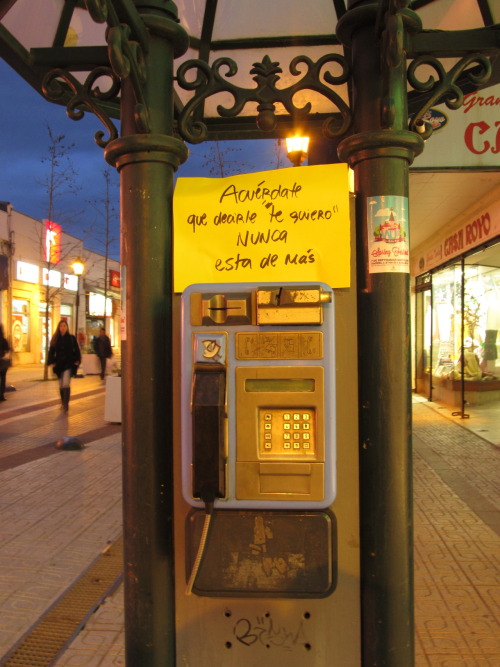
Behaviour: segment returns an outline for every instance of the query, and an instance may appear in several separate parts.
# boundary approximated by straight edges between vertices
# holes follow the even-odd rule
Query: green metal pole
[[[126,664],[132,667],[163,667],[175,665],[175,617],[173,527],[172,312],[172,206],[174,170],[188,157],[185,145],[173,136],[173,58],[187,49],[187,36],[177,22],[175,5],[165,0],[151,0],[146,3],[135,3],[148,30],[149,47],[145,57],[145,74],[144,95],[150,119],[150,133],[138,134],[135,128],[136,97],[129,78],[122,81],[121,137],[108,145],[105,158],[120,171],[122,279],[125,283],[124,315],[125,327],[122,345],[123,501],[124,525]]]
[[[394,25],[393,18],[378,16],[379,5],[353,0],[336,33],[352,53],[354,134],[340,143],[339,156],[353,167],[355,175],[356,211],[356,247],[358,290],[358,322],[360,465],[361,592],[362,662],[364,667],[384,665],[395,667],[411,667],[414,663],[412,499],[411,434],[411,375],[409,273],[370,273],[367,202],[374,197],[393,195],[408,197],[409,165],[424,146],[420,137],[408,131],[405,66],[404,57],[388,57],[377,25]],[[401,37],[401,28],[412,13],[396,25],[391,37],[396,40]]]

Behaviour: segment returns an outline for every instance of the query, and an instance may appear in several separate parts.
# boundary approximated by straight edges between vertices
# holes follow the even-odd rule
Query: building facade
[[[428,241],[413,252],[412,272],[414,279],[415,390],[433,401],[440,401],[457,408],[494,402],[500,406],[500,189],[497,188],[448,226],[434,234]]]
[[[467,406],[488,404],[500,410],[500,184],[499,168],[500,136],[499,130],[500,84],[467,94],[460,109],[451,112],[444,104],[429,111],[428,119],[435,129],[422,154],[415,162],[415,167],[431,176],[461,174],[461,187],[472,196],[462,199],[459,189],[448,188],[433,199],[433,207],[429,211],[426,238],[411,248],[411,269],[413,290],[414,376],[414,390],[431,400],[440,402],[457,409],[455,414],[463,412]],[[464,207],[454,206],[455,215],[443,225],[442,213],[450,202],[467,201]],[[422,189],[423,198],[428,194]]]
[[[120,347],[120,263],[115,260],[84,248],[83,241],[64,232],[60,225],[34,219],[13,209],[10,203],[0,201],[0,318],[11,347],[13,364],[44,363],[46,346],[61,319],[66,320],[71,332],[77,335],[82,352],[91,351],[92,337],[99,334],[100,327],[104,326],[115,349]],[[72,266],[77,259],[83,260],[83,274],[78,278]]]

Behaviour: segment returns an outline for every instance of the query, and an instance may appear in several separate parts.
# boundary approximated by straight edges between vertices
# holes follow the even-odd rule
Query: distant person
[[[100,335],[94,339],[94,350],[100,361],[101,369],[100,377],[102,381],[105,376],[107,359],[112,357],[112,351],[110,339],[107,335],[104,327],[100,327]]]
[[[6,383],[6,377],[7,371],[10,366],[10,348],[7,339],[5,338],[3,325],[0,323],[0,401],[4,401],[6,400],[4,395],[5,391]]]
[[[70,384],[72,375],[76,373],[78,367],[81,361],[81,355],[80,350],[74,335],[70,334],[66,320],[61,320],[58,325],[55,333],[50,343],[48,358],[48,365],[53,367],[53,372],[58,376],[62,408],[66,413],[68,409],[70,397]]]

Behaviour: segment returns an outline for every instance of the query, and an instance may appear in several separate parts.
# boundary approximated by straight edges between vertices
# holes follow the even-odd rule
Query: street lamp
[[[307,157],[308,153],[309,137],[296,135],[291,137],[286,137],[287,156],[295,167],[299,167]]]
[[[79,257],[72,263],[72,268],[74,273],[77,277],[77,287],[75,307],[75,335],[78,341],[78,322],[79,312],[80,290],[80,278],[84,271],[85,266],[83,261]]]

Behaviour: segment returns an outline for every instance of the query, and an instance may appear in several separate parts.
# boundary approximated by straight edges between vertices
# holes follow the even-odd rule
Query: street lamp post
[[[79,257],[72,263],[72,268],[74,273],[77,277],[77,286],[75,306],[75,335],[78,339],[79,309],[80,295],[80,279],[84,271],[85,266],[83,261]]]

